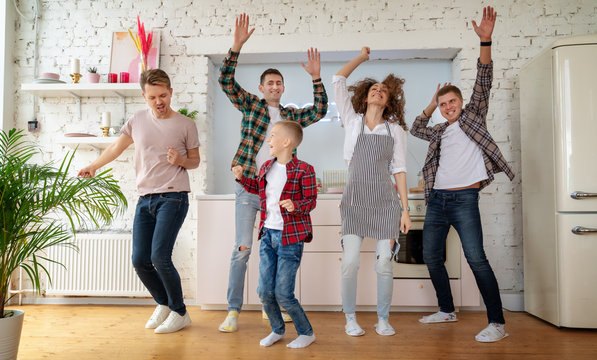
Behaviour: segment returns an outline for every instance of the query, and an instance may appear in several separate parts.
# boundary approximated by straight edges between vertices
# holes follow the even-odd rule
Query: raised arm
[[[448,82],[443,84],[439,83],[433,96],[429,104],[415,120],[412,126],[410,131],[412,135],[421,139],[428,141],[430,140],[433,133],[432,127],[426,127],[433,113],[437,107],[437,95],[439,90],[443,87],[452,84]]]
[[[317,48],[311,47],[307,52],[308,58],[308,62],[306,66],[303,62],[300,63],[307,73],[311,76],[314,83],[321,82],[321,78],[320,73],[321,70],[320,55]]]
[[[353,71],[362,63],[369,60],[370,48],[365,46],[361,50],[361,54],[350,61],[341,68],[336,74],[348,78]]]
[[[241,111],[244,111],[248,106],[253,95],[244,90],[235,80],[235,69],[237,64],[239,53],[243,45],[249,38],[255,29],[248,30],[249,24],[249,16],[243,13],[236,19],[235,23],[234,42],[220,69],[219,82],[220,86],[234,106]]]
[[[311,48],[307,50],[308,62],[306,66],[302,61],[300,64],[311,77],[313,82],[313,86],[314,98],[313,105],[299,110],[298,113],[298,120],[302,127],[306,127],[324,118],[327,113],[328,97],[322,82],[320,72],[321,68],[320,61],[320,55],[318,52],[317,48]]]
[[[255,30],[255,28],[249,30],[249,16],[244,13],[237,17],[235,23],[234,41],[231,50],[238,53],[241,49],[244,44],[250,37]]]
[[[480,55],[477,67],[477,75],[470,101],[466,106],[465,109],[476,114],[471,120],[485,123],[493,77],[493,66],[491,55],[491,40],[497,14],[492,7],[483,8],[483,16],[480,26],[474,20],[472,23],[475,31],[479,37],[481,42],[480,47]]]
[[[474,30],[479,37],[481,42],[480,51],[480,60],[481,64],[487,64],[491,63],[491,48],[492,34],[496,20],[497,14],[492,7],[488,6],[483,9],[483,17],[479,26],[473,19],[472,23]]]

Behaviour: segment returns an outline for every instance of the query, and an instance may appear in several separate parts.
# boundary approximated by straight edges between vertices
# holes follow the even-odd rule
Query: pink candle
[[[129,73],[127,72],[120,72],[120,83],[128,83],[129,81]]]
[[[108,83],[116,83],[117,81],[117,76],[119,76],[115,73],[109,73],[108,76]]]

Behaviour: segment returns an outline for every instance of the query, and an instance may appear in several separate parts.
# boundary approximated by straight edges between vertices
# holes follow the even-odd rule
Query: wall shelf
[[[77,148],[77,145],[81,150],[88,149],[86,150],[92,149],[101,150],[105,149],[119,137],[63,137],[58,139],[57,139],[56,143],[74,148]],[[133,144],[126,149],[134,149],[134,144]]]
[[[137,83],[80,83],[76,84],[72,83],[44,84],[29,83],[21,85],[21,90],[31,93],[39,97],[47,98],[50,97],[74,97],[78,105],[78,116],[81,121],[81,97],[120,97],[122,102],[123,114],[126,114],[126,107],[125,98],[128,97],[142,96],[142,91]]]
[[[82,83],[76,84],[72,83],[64,84],[39,84],[30,83],[21,85],[21,90],[28,92],[40,97],[73,97],[77,98],[84,97],[128,97],[141,96],[142,92],[138,83]]]

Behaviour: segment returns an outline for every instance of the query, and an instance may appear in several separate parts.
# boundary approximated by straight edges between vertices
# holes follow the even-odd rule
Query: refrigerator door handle
[[[581,191],[575,191],[570,194],[570,197],[574,199],[581,200],[585,198],[588,198],[597,197],[597,194],[595,193],[588,193]]]
[[[579,235],[583,235],[589,233],[597,233],[597,229],[593,228],[588,228],[580,226],[576,226],[571,229],[572,233]]]

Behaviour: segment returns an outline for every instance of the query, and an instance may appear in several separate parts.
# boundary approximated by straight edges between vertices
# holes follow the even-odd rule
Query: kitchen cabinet
[[[305,244],[301,266],[297,274],[295,295],[306,309],[341,310],[341,269],[342,251],[340,241],[341,235],[339,203],[341,195],[320,195],[315,210],[311,213],[314,237],[311,243]],[[235,212],[234,195],[198,195],[197,262],[197,303],[205,309],[225,309],[227,305],[226,299],[230,257],[234,244],[234,226]],[[403,307],[434,307],[438,305],[431,279],[401,279],[395,278],[392,305]],[[375,271],[375,240],[365,239],[361,248],[357,298],[357,306],[375,307],[377,303],[377,275]],[[474,279],[463,256],[461,256],[461,278],[451,279],[451,283],[455,306],[480,306],[480,300]],[[261,305],[256,290],[258,285],[259,243],[254,239],[252,252],[247,268],[244,303],[248,305]],[[253,238],[256,239],[256,227]]]

